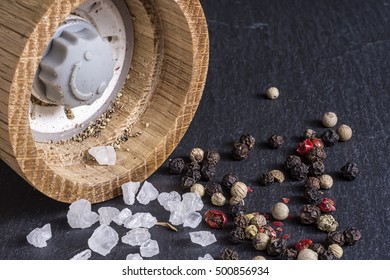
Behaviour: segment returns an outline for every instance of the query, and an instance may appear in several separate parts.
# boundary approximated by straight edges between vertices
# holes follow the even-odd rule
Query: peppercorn
[[[190,160],[194,162],[198,162],[199,163],[203,161],[204,157],[204,151],[200,148],[193,148],[190,153],[189,156]]]
[[[198,183],[197,183],[192,186],[191,187],[190,191],[196,193],[201,197],[203,197],[205,193],[205,189],[203,185]]]
[[[250,218],[250,225],[253,225],[257,227],[258,229],[266,225],[267,222],[265,217],[263,215],[257,214],[259,215],[255,215],[251,220]]]
[[[317,223],[321,214],[321,212],[319,208],[317,206],[308,204],[310,205],[305,205],[300,211],[300,215],[299,215],[301,223],[306,224],[310,224]]]
[[[246,210],[246,208],[243,204],[239,203],[235,204],[237,205],[230,205],[229,209],[229,213],[234,217],[244,214],[245,214]]]
[[[238,142],[234,142],[233,147],[232,153],[232,157],[236,160],[244,160],[248,157],[249,153],[249,149],[247,145],[243,143],[236,141]]]
[[[228,219],[225,213],[219,210],[211,209],[213,210],[209,210],[204,214],[205,220],[205,222],[212,228],[222,228],[226,226]]]
[[[322,175],[321,175],[319,179],[320,181],[320,187],[323,189],[330,189],[333,185],[333,179],[330,175],[326,174]]]
[[[181,184],[184,189],[190,189],[196,182],[197,181],[193,178],[188,176],[184,176],[182,179],[182,184]]]
[[[240,197],[232,196],[229,201],[229,205],[235,205],[239,203],[242,203],[240,204],[245,205],[244,199],[243,199]]]
[[[340,137],[340,139],[339,140],[343,142],[350,140],[352,136],[352,129],[347,125],[343,124],[339,126],[341,127],[336,128],[338,129],[336,130]]]
[[[329,147],[333,147],[339,140],[339,136],[335,130],[331,129],[327,129],[322,135],[322,140],[325,146]]]
[[[267,253],[272,256],[278,256],[285,250],[287,246],[287,242],[285,239],[281,238],[273,238],[268,242],[267,247]]]
[[[324,149],[315,146],[307,153],[306,158],[308,161],[313,163],[319,161],[323,161],[326,159],[327,155]]]
[[[304,197],[308,203],[313,204],[313,203],[317,203],[320,198],[320,194],[319,190],[315,188],[311,188],[309,187],[304,189]]]
[[[323,213],[327,213],[336,211],[336,205],[334,201],[332,199],[328,198],[323,198],[319,204],[317,205],[321,211]]]
[[[227,189],[230,190],[233,184],[239,180],[237,175],[229,173],[229,174],[224,175],[221,182],[221,185]]]
[[[314,177],[310,176],[312,177],[307,177],[306,181],[305,182],[305,187],[308,188],[313,188],[320,189],[320,180],[318,178]]]
[[[293,248],[285,248],[287,249],[283,250],[280,256],[282,260],[296,260],[298,255],[298,251]]]
[[[315,161],[317,162],[312,163],[309,168],[309,175],[314,176],[319,176],[323,175],[325,171],[325,167],[324,163],[320,161]]]
[[[267,234],[270,238],[276,238],[277,236],[277,235],[274,229],[270,226],[264,226],[259,229],[259,233],[263,233]]]
[[[210,196],[211,196],[216,193],[221,193],[223,192],[222,187],[219,183],[212,181],[211,181],[207,184],[206,189],[206,193]]]
[[[217,165],[220,160],[220,155],[218,151],[214,149],[210,149],[206,151],[203,163],[207,163],[211,165]]]
[[[240,227],[235,227],[230,233],[230,240],[231,242],[236,244],[241,243],[245,240],[245,233],[244,229]]]
[[[223,260],[238,260],[239,258],[238,252],[237,252],[233,250],[225,248],[219,256],[218,259]]]
[[[326,252],[326,251],[324,247],[321,243],[312,243],[309,247],[309,249],[313,250],[315,252],[320,256]]]
[[[211,203],[216,206],[222,206],[226,203],[226,199],[225,197],[222,193],[218,192],[217,192],[213,194],[211,198]]]
[[[201,175],[200,170],[201,169],[200,165],[196,162],[192,162],[186,165],[186,175],[193,178],[197,181],[201,179]]]
[[[258,228],[254,225],[248,225],[245,229],[245,235],[246,239],[251,239],[255,238],[255,237],[258,232]]]
[[[361,238],[361,233],[357,228],[353,227],[348,227],[344,232],[345,240],[345,244],[348,245],[355,245]]]
[[[266,249],[268,244],[270,240],[270,238],[267,234],[263,233],[257,233],[255,237],[252,239],[252,243],[253,247],[257,250],[264,250]]]
[[[285,162],[285,168],[288,170],[290,170],[296,167],[296,166],[300,166],[302,164],[301,159],[300,157],[293,155],[289,155]]]
[[[307,248],[299,252],[297,258],[299,260],[318,260],[318,254],[312,250]]]
[[[285,178],[285,176],[283,172],[279,170],[275,170],[277,169],[270,171],[270,172],[274,178],[274,180],[278,182],[279,183],[280,183],[284,182]]]
[[[289,214],[289,210],[288,206],[285,203],[281,202],[277,202],[279,203],[274,204],[271,211],[273,218],[277,220],[283,220],[287,219]]]
[[[314,146],[310,139],[305,139],[303,142],[299,143],[299,145],[297,149],[296,150],[299,155],[303,156],[307,154]]]
[[[249,213],[245,214],[248,219],[250,220],[256,215],[253,213]]]
[[[245,184],[242,182],[238,182],[234,183],[231,189],[231,195],[235,197],[240,197],[244,199],[247,195],[248,190],[246,184]]]
[[[342,175],[346,180],[350,180],[351,181],[355,179],[358,175],[359,174],[359,170],[356,163],[353,163],[349,162],[341,168]]]
[[[204,180],[208,181],[212,180],[215,176],[216,172],[216,166],[208,163],[203,162],[201,170],[201,175]]]
[[[266,95],[268,98],[273,100],[278,98],[279,94],[279,92],[278,88],[274,87],[271,87],[267,89],[266,94]]]
[[[276,149],[280,148],[284,144],[284,140],[283,136],[277,135],[272,135],[268,140],[268,142],[271,147],[271,148]]]
[[[296,166],[292,169],[290,170],[290,174],[293,179],[298,180],[305,180],[307,177],[309,171],[309,167],[306,164],[302,163],[300,165]]]
[[[234,223],[235,227],[239,227],[244,229],[249,225],[250,221],[250,219],[245,215],[240,215],[234,218]]]
[[[251,259],[253,260],[265,260],[267,259],[263,256],[256,256]]]
[[[274,183],[274,177],[271,172],[266,172],[268,173],[263,173],[261,180],[261,184],[264,185],[270,185]]]
[[[340,259],[341,258],[343,254],[343,250],[341,246],[337,244],[331,244],[330,246],[329,244],[328,250],[332,252],[337,259]]]
[[[312,139],[317,137],[317,132],[315,130],[311,129],[307,129],[304,134],[304,138],[307,139]]]
[[[337,244],[341,246],[343,246],[345,243],[345,237],[343,233],[344,232],[338,231],[332,231],[334,232],[329,232],[327,236],[327,240],[329,244]]]
[[[330,250],[326,250],[323,254],[319,255],[319,260],[335,260],[336,258],[334,254]]]
[[[337,124],[338,119],[336,114],[333,112],[327,112],[323,115],[322,120],[322,124],[326,127],[328,128],[333,127]]]
[[[252,150],[254,148],[256,141],[254,137],[250,134],[245,134],[240,137],[240,142],[245,144],[246,146],[247,144],[248,150]]]
[[[302,239],[304,240],[300,240],[296,242],[294,246],[295,248],[298,252],[302,251],[302,250],[310,247],[313,242],[311,241],[313,240],[307,239]]]
[[[174,159],[169,161],[169,169],[171,174],[181,174],[183,171],[185,167],[185,163],[183,159],[181,158],[176,158]]]
[[[329,232],[336,231],[339,225],[339,224],[332,215],[324,214],[325,215],[321,215],[317,224],[318,228],[323,231]]]

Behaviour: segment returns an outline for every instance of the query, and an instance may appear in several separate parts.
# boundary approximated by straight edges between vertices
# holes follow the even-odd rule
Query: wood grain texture
[[[70,142],[63,144],[35,143],[32,138],[28,117],[32,82],[43,52],[55,30],[72,10],[82,3],[82,0],[60,1],[62,0],[16,1],[7,0],[0,3],[0,41],[4,43],[0,47],[0,157],[13,169],[37,189],[51,198],[65,202],[71,202],[84,197],[92,202],[104,201],[121,194],[120,185],[128,181],[142,181],[157,169],[174,149],[186,131],[195,113],[203,91],[208,67],[208,49],[209,45],[207,27],[203,12],[198,0],[131,0],[126,1],[132,16],[133,23],[135,40],[133,59],[129,77],[123,88],[122,105],[115,113],[108,127],[97,137],[91,137],[80,143]],[[86,158],[87,149],[94,146],[111,144],[122,135],[126,128],[132,133],[143,132],[139,137],[130,138],[127,142],[121,144],[121,149],[117,151],[118,160],[115,166],[100,166]],[[150,124],[147,128],[144,123]]]

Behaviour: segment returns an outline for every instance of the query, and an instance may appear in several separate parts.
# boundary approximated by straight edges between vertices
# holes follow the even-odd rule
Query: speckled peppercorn
[[[272,256],[278,256],[285,250],[287,246],[287,242],[285,239],[281,238],[274,238],[270,240],[267,246],[267,253]]]
[[[325,146],[329,147],[333,147],[339,140],[339,136],[337,132],[335,130],[331,129],[328,129],[324,131],[321,138]]]
[[[210,181],[207,185],[206,188],[206,193],[210,196],[211,196],[215,193],[221,193],[223,192],[222,187],[220,184],[214,181]]]
[[[282,260],[296,260],[298,255],[298,251],[293,248],[288,248],[284,250],[283,250],[280,256]]]
[[[219,255],[218,259],[223,260],[237,260],[239,259],[239,255],[238,252],[230,249],[224,249],[220,255]]]
[[[309,170],[309,168],[306,164],[302,163],[301,164],[296,166],[290,170],[290,174],[293,179],[298,180],[305,180],[307,177]]]
[[[325,167],[324,163],[320,161],[315,161],[317,162],[312,163],[309,168],[309,175],[312,176],[318,176],[316,177],[323,175],[325,171]]]
[[[284,140],[283,136],[277,135],[272,135],[268,140],[268,142],[271,148],[276,149],[280,148],[284,144]]]
[[[199,163],[203,161],[204,157],[204,151],[200,148],[194,148],[190,151],[189,156],[190,160],[194,162],[198,162]]]
[[[241,243],[245,240],[245,233],[244,229],[240,227],[235,227],[230,233],[230,240],[231,242],[236,244]]]
[[[305,187],[308,188],[313,188],[320,189],[320,180],[318,178],[314,177],[310,176],[312,177],[307,177],[306,181],[305,182]]]
[[[222,179],[221,184],[222,186],[229,190],[231,189],[232,185],[238,181],[239,181],[239,179],[237,175],[230,173],[225,175],[224,175]]]
[[[306,131],[304,133],[303,137],[306,139],[312,139],[317,137],[317,132],[315,130],[311,129],[306,129]]]
[[[306,224],[312,224],[317,223],[321,214],[321,212],[319,208],[317,206],[308,204],[310,205],[305,205],[300,211],[300,215],[299,215],[301,223]]]
[[[183,171],[185,167],[185,163],[183,159],[181,158],[176,158],[174,159],[169,161],[169,169],[171,174],[181,174]]]
[[[306,159],[310,162],[324,161],[326,159],[327,155],[324,149],[314,146],[306,155]]]
[[[345,244],[348,245],[355,245],[361,238],[361,233],[357,228],[353,227],[348,227],[344,232],[345,240]]]
[[[345,237],[343,233],[344,232],[338,231],[332,231],[334,232],[329,232],[327,236],[327,242],[330,244],[337,244],[341,246],[343,246],[345,243]]]
[[[301,158],[297,156],[293,155],[289,155],[291,156],[288,156],[285,162],[285,168],[288,170],[290,170],[296,167],[296,166],[300,166],[302,163]]]
[[[205,161],[202,165],[201,171],[201,175],[204,180],[208,181],[212,180],[215,176],[216,172],[216,166],[211,164],[205,163]]]
[[[279,182],[277,183],[281,183],[284,182],[285,178],[285,176],[283,172],[279,170],[276,169],[271,171],[270,172],[274,178],[274,181]]]
[[[239,161],[247,159],[249,155],[249,149],[247,145],[241,142],[237,141],[233,144],[232,156],[235,160],[239,160]]]
[[[342,175],[344,179],[351,181],[355,179],[358,175],[359,174],[359,170],[356,163],[354,163],[348,162],[348,163],[344,165],[341,169]]]
[[[270,226],[264,226],[259,229],[260,234],[261,233],[263,233],[267,234],[270,238],[276,238],[277,236],[277,235],[274,229]]]
[[[265,186],[268,185],[270,185],[274,183],[274,177],[272,173],[270,172],[266,172],[268,173],[263,173],[261,180],[261,184]]]
[[[318,189],[314,188],[311,188],[309,187],[304,189],[304,197],[308,203],[313,204],[318,202],[320,198],[320,194],[321,195]]]
[[[256,141],[254,137],[250,134],[245,134],[240,137],[240,142],[245,144],[246,146],[247,144],[248,149],[251,150],[254,148]]]
[[[339,224],[332,215],[324,214],[325,215],[321,215],[317,224],[318,228],[323,231],[329,232],[336,231],[339,225]]]
[[[257,215],[253,215],[255,216],[251,219],[250,220],[250,224],[256,226],[258,229],[266,225],[267,224],[267,220],[266,219],[263,215],[259,214]]]
[[[253,247],[257,250],[264,250],[266,249],[268,244],[270,240],[270,238],[267,234],[263,233],[257,233],[255,237],[252,241],[252,243]]]

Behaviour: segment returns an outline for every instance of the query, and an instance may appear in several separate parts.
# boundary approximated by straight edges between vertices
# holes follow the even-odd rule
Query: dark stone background
[[[307,127],[323,130],[319,121],[325,111],[335,111],[340,121],[353,127],[354,135],[351,141],[328,148],[327,170],[335,179],[334,187],[325,194],[337,202],[337,210],[334,214],[343,230],[349,226],[355,226],[362,230],[363,238],[359,244],[345,249],[344,259],[389,259],[389,183],[389,122],[390,54],[390,1],[322,0],[267,0],[203,0],[202,2],[209,26],[210,36],[210,63],[206,88],[197,113],[187,133],[171,157],[184,156],[194,146],[206,148],[215,147],[221,151],[222,159],[217,176],[218,181],[226,172],[235,172],[255,190],[247,200],[248,211],[268,212],[273,204],[283,197],[291,197],[289,205],[292,213],[296,215],[302,204],[302,183],[287,180],[281,185],[259,186],[259,178],[263,172],[279,167],[297,144],[298,138]],[[74,230],[67,225],[66,216],[68,205],[51,200],[33,189],[1,161],[0,166],[0,259],[68,259],[87,247],[87,241],[98,224],[86,230]],[[161,253],[152,259],[194,259],[208,252],[215,257],[226,247],[238,250],[242,259],[250,259],[258,254],[248,242],[240,245],[231,245],[228,240],[229,230],[213,230],[218,239],[217,243],[204,248],[190,242],[188,233],[194,230],[179,226],[178,234],[159,227],[151,228],[152,238],[159,240]],[[259,142],[247,161],[233,162],[230,157],[232,142],[245,132],[251,132]],[[313,227],[288,220],[283,228],[285,233],[291,233],[290,244],[304,237],[323,242],[326,235]],[[148,179],[161,191],[180,190],[180,177],[168,175],[167,162]],[[25,237],[31,230],[51,222],[53,235],[46,248],[38,249],[28,244]],[[361,176],[352,183],[340,179],[338,169],[348,161],[357,162],[361,170]],[[169,214],[155,201],[147,207],[138,205],[131,207],[132,211],[150,211],[161,220],[168,220]],[[119,243],[105,259],[124,259],[128,253],[139,252],[138,248]],[[285,135],[286,143],[281,150],[270,150],[265,144],[267,138],[274,133]],[[264,97],[264,90],[271,85],[277,86],[281,93],[279,99],[272,101]],[[92,207],[95,211],[102,206],[126,207],[120,197]],[[212,206],[206,196],[203,213]],[[114,225],[121,237],[127,230]],[[104,259],[100,255],[93,253],[92,259]],[[203,223],[196,230],[209,229]]]

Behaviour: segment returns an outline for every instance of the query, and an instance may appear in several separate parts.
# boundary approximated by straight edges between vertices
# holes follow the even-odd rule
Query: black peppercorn
[[[278,149],[279,148],[283,145],[284,141],[284,140],[283,136],[277,135],[272,135],[268,140],[269,145],[274,149]]]
[[[230,205],[229,209],[229,213],[234,217],[236,217],[240,215],[242,215],[246,213],[246,207],[240,202],[234,205]]]
[[[239,228],[245,229],[250,223],[250,219],[244,214],[242,215],[240,215],[234,218],[234,225],[237,227],[241,227]]]
[[[212,181],[210,181],[207,185],[205,191],[206,189],[206,193],[211,196],[216,193],[221,193],[223,192],[222,187],[219,183]]]
[[[205,163],[205,161],[202,165],[201,171],[201,175],[204,180],[208,181],[212,180],[215,176],[216,172],[216,166],[211,164]]]
[[[307,160],[311,162],[322,161],[323,161],[326,159],[327,155],[324,149],[314,146],[306,155]]]
[[[287,242],[285,239],[281,238],[272,238],[269,242],[267,246],[267,253],[272,256],[278,256],[285,250],[287,246]]]
[[[188,189],[192,187],[196,182],[197,181],[193,178],[188,176],[184,176],[182,179],[182,186],[184,189]]]
[[[263,173],[261,180],[261,184],[265,186],[268,185],[270,185],[274,183],[274,179],[275,179],[272,173],[270,172],[266,172],[268,173]]]
[[[239,181],[239,179],[237,175],[229,173],[229,174],[224,175],[221,182],[221,185],[227,189],[230,190],[233,184]]]
[[[282,260],[296,260],[298,255],[298,251],[296,249],[292,248],[288,248],[283,250],[280,256]]]
[[[290,174],[293,179],[298,180],[305,180],[307,177],[309,170],[309,168],[306,164],[302,163],[301,164],[296,166],[290,170]]]
[[[244,160],[248,157],[249,153],[249,149],[247,145],[243,143],[239,142],[235,142],[233,145],[232,155],[235,160]]]
[[[314,177],[308,177],[305,182],[305,187],[316,188],[316,189],[320,189],[320,180],[318,178]]]
[[[244,229],[240,227],[235,227],[230,233],[230,240],[231,242],[236,244],[241,243],[245,240],[245,231]]]
[[[359,174],[359,170],[356,163],[353,163],[349,162],[341,168],[342,175],[346,180],[350,180],[351,181],[355,179],[358,175]]]
[[[355,245],[361,238],[361,233],[357,228],[353,227],[348,227],[344,232],[345,240],[345,244],[348,245]]]
[[[334,232],[329,232],[327,236],[327,240],[329,244],[337,244],[341,246],[343,246],[345,242],[345,237],[343,233],[344,232],[338,231],[332,231]]]
[[[213,165],[217,165],[220,160],[220,155],[218,151],[214,149],[211,149],[207,150],[203,163],[207,163]]]
[[[183,171],[185,167],[185,163],[183,159],[181,158],[176,158],[174,159],[169,161],[169,169],[171,174],[181,174]]]
[[[315,252],[320,256],[325,253],[326,250],[325,250],[324,246],[320,243],[312,243],[309,247],[309,249],[313,250]]]
[[[322,254],[320,256],[320,253],[318,259],[321,260],[335,260],[337,259],[333,253],[332,251],[328,250],[327,250]]]
[[[201,175],[200,170],[201,169],[200,165],[196,162],[192,162],[186,165],[186,175],[193,178],[197,181],[199,181],[201,179]]]
[[[309,168],[309,175],[314,176],[319,176],[323,175],[325,171],[325,167],[324,163],[320,161],[315,161],[317,162],[312,163]]]
[[[321,214],[321,212],[319,208],[317,206],[308,204],[310,205],[305,205],[301,210],[299,215],[301,223],[306,224],[313,224],[317,222],[318,221]]]
[[[245,134],[240,137],[240,142],[245,144],[246,146],[247,144],[248,149],[251,150],[254,148],[256,141],[254,137],[250,134]]]
[[[320,198],[320,193],[318,189],[312,188],[305,188],[304,191],[304,196],[307,202],[312,204],[318,202],[318,201]]]
[[[335,130],[331,129],[326,129],[322,135],[322,140],[325,146],[329,147],[333,147],[339,140],[339,136],[337,132]]]
[[[224,249],[220,255],[219,255],[218,259],[223,260],[238,260],[239,258],[238,252],[235,251],[230,249]]]
[[[285,168],[288,170],[290,170],[296,167],[296,166],[300,166],[302,163],[301,158],[297,156],[293,155],[289,155],[285,162]]]

